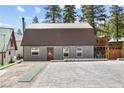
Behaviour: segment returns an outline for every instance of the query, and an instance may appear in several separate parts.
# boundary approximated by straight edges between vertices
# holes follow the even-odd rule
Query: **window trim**
[[[65,58],[69,58],[69,51],[70,51],[69,47],[64,47],[62,51],[63,51],[63,57]],[[68,48],[68,56],[64,56],[64,48]]]
[[[32,47],[31,50],[31,56],[40,56],[40,48],[38,47]],[[38,51],[38,55],[32,55],[32,48],[38,48],[39,52]]]
[[[82,47],[76,47],[76,52],[76,57],[83,57],[83,48]],[[81,48],[81,52],[77,52],[77,49],[80,48]],[[81,56],[78,56],[77,54],[80,53],[81,53]]]

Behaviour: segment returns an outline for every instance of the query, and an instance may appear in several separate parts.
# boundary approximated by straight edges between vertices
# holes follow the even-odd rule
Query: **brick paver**
[[[101,62],[62,62],[50,63],[45,70],[41,73],[40,74],[37,78],[32,85],[32,87],[57,87],[61,88],[62,87],[66,88],[71,87],[108,87],[124,87],[124,62],[111,62],[113,61],[107,62],[103,62],[103,61]]]
[[[32,69],[37,65],[42,65],[42,63],[40,62],[22,62],[22,63],[14,65],[5,69],[1,70],[0,71],[0,88],[5,87],[3,88],[10,87],[8,88],[13,87],[17,87],[22,88],[25,87],[23,88],[31,87],[31,86],[33,82],[18,82],[19,79],[26,73]]]

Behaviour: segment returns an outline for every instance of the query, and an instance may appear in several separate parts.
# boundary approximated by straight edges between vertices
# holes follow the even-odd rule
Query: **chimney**
[[[25,28],[26,22],[25,24],[25,19],[26,18],[22,17],[22,27],[23,33],[24,35]]]

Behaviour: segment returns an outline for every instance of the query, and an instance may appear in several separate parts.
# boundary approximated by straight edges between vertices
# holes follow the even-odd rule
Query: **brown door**
[[[47,48],[47,60],[49,61],[54,59],[54,53],[53,48]]]

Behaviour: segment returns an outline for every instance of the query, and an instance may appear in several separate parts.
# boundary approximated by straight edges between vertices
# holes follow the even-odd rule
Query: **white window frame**
[[[82,47],[76,47],[76,52],[76,57],[82,57],[83,55],[83,48]],[[81,53],[81,56],[78,56],[77,54],[80,53]],[[79,48],[82,50],[80,52],[78,49]]]
[[[70,51],[68,47],[66,47],[63,48],[63,56],[64,58],[68,58],[69,56],[69,50]],[[64,56],[64,53],[67,53],[68,53],[68,55],[68,56]],[[67,48],[68,50],[68,52],[65,52],[65,50],[64,49]]]
[[[40,48],[38,47],[32,47],[31,50],[31,56],[39,56],[40,54]],[[35,52],[38,52],[38,55],[32,55],[32,52],[33,48],[37,48],[37,51]],[[34,49],[34,51],[35,51],[35,50]]]

